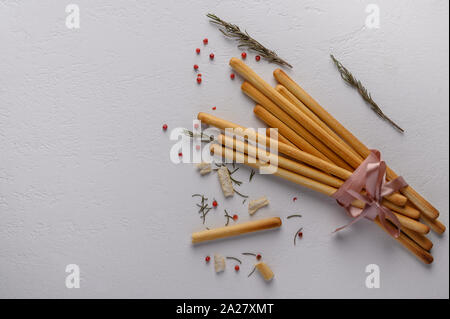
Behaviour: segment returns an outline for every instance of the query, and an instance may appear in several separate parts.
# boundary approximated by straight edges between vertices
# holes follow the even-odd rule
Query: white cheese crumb
[[[253,200],[250,201],[248,205],[248,212],[251,216],[252,215],[258,210],[263,207],[268,205],[269,203],[269,201],[266,196],[263,196],[263,197]]]
[[[216,273],[223,272],[225,269],[225,260],[224,256],[217,254],[215,254],[214,257],[214,265],[215,271]]]
[[[211,172],[212,170],[211,163],[203,162],[200,163],[195,166],[200,170],[200,174],[203,175],[205,175]]]
[[[228,169],[224,166],[221,166],[217,171],[220,183],[225,197],[229,197],[234,195],[234,190]]]

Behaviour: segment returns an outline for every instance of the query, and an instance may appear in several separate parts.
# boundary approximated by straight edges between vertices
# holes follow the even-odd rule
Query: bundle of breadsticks
[[[216,155],[256,168],[266,167],[275,161],[278,168],[274,171],[274,175],[332,197],[337,191],[372,152],[284,72],[280,69],[274,70],[274,76],[279,84],[273,88],[240,59],[232,58],[229,65],[245,80],[242,85],[242,91],[257,103],[253,113],[270,127],[278,130],[279,138],[275,141],[245,127],[205,113],[198,113],[198,119],[221,130],[241,128],[237,132],[246,132],[243,140],[221,134],[217,138],[217,143],[211,145],[211,151]],[[388,208],[396,218],[396,223],[400,230],[394,238],[427,265],[433,262],[433,258],[430,253],[433,243],[425,236],[431,229],[441,235],[445,230],[445,226],[438,220],[439,212],[429,202],[410,186],[408,185],[384,197],[380,202],[383,207]],[[264,141],[267,146],[271,141],[278,145],[277,154],[255,150],[255,146],[248,142],[248,138]],[[399,177],[392,169],[386,167],[386,180],[391,181]],[[390,221],[381,223],[378,215],[373,221],[390,235],[387,225]],[[350,204],[363,210],[365,203],[356,199]]]

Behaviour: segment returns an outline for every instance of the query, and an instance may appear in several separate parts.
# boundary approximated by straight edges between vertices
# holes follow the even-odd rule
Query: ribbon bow
[[[402,177],[399,177],[386,183],[386,164],[381,158],[381,153],[377,150],[371,150],[369,155],[354,172],[332,196],[337,200],[338,204],[344,207],[350,216],[354,218],[350,223],[335,230],[335,232],[339,231],[363,218],[373,220],[378,216],[381,223],[389,233],[392,236],[397,238],[400,234],[400,222],[393,212],[387,208],[381,205],[382,198],[393,193],[408,185]],[[365,203],[365,207],[361,209],[350,205],[355,200],[360,200]],[[395,226],[395,228],[385,220],[390,220]],[[364,187],[366,194],[360,194]]]

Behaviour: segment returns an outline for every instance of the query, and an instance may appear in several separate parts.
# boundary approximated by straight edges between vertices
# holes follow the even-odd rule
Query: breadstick
[[[285,137],[278,132],[278,141],[283,143],[286,144],[287,144],[293,147],[297,147]],[[270,129],[272,128],[267,128],[266,131],[266,135],[269,139],[270,137]]]
[[[275,175],[291,181],[295,183],[319,192],[328,196],[332,196],[338,189],[319,182],[314,180],[279,167],[278,167],[272,171],[274,171],[273,175]],[[262,163],[253,158],[250,161],[248,156],[242,153],[234,151],[232,152],[225,152],[221,145],[216,144],[212,144],[210,148],[213,153],[218,156],[223,156],[228,159],[237,161],[239,163],[243,163],[253,168],[258,168],[269,165]],[[390,209],[393,210],[393,214],[397,217],[402,227],[405,227],[422,234],[425,234],[429,232],[429,227],[413,219],[401,215],[394,211],[400,208],[390,203]],[[356,200],[352,202],[352,206],[363,209],[366,205],[362,201]],[[386,206],[387,201],[383,200],[381,205]]]
[[[303,103],[325,123],[340,136],[360,155],[365,158],[369,155],[370,150],[339,122],[330,114],[316,101],[281,69],[276,69],[273,74],[277,81],[284,86]],[[439,215],[439,211],[434,207],[424,198],[414,190],[411,186],[408,186],[399,191],[403,194],[430,219],[436,219]],[[390,180],[394,179],[398,176],[393,170],[387,167],[387,178]]]
[[[406,228],[414,231],[420,234],[424,235],[428,233],[429,233],[430,229],[427,225],[423,224],[416,220],[407,217],[398,213],[394,212],[395,215],[398,219],[403,228]],[[383,203],[387,208],[386,203]]]
[[[254,221],[250,221],[228,226],[207,230],[196,232],[192,234],[192,243],[197,243],[214,240],[222,238],[237,236],[242,234],[271,229],[280,227],[283,223],[279,217],[271,217],[273,218],[268,218]]]
[[[255,141],[265,140],[267,145],[276,145],[278,142],[278,150],[279,152],[299,161],[312,166],[324,172],[328,173],[345,180],[349,178],[353,173],[303,151],[267,137],[265,136],[260,136],[258,133],[239,125],[217,117],[207,113],[200,112],[197,117],[204,123],[214,126],[222,130],[229,128],[236,128],[240,130],[235,130],[235,134],[245,137],[244,132],[250,140]],[[397,193],[384,197],[398,206],[404,206],[406,202],[406,198]],[[410,215],[406,214],[409,217],[417,219],[419,218],[419,212],[414,210],[409,210]]]
[[[276,127],[287,134],[291,134],[292,138],[296,138],[295,133],[305,137],[305,140],[313,145],[328,158],[324,160],[330,160],[335,163],[344,168],[351,168],[347,165],[342,163],[342,158],[355,168],[363,161],[363,158],[335,134],[330,134],[310,118],[304,112],[289,101],[262,79],[250,68],[241,61],[234,59],[230,59],[230,65],[243,75],[249,81],[243,83],[242,88],[245,93],[257,102],[263,104],[270,112],[264,110],[258,106],[255,107],[254,111],[257,116],[271,126]],[[311,134],[307,135],[303,126],[314,134],[337,154],[341,156],[341,158],[337,157],[333,152],[327,151],[327,147],[321,148],[322,143],[317,144],[315,137],[311,138]],[[323,158],[317,154],[299,146],[299,148],[316,156]],[[271,112],[277,117],[271,116]],[[295,125],[296,121],[301,124]]]
[[[277,156],[273,154],[249,144],[231,137],[220,134],[217,138],[219,143],[225,146],[236,149],[241,152],[258,155],[258,159],[264,162],[269,163],[277,162],[278,166],[311,178],[337,188],[343,184],[343,181],[332,176],[310,167],[288,159],[281,156]]]
[[[293,130],[261,106],[256,105],[254,109],[255,115],[270,127],[277,128],[280,133],[291,141],[300,149],[311,154],[331,163],[332,163],[325,155],[318,150],[305,139],[300,135]]]
[[[254,146],[234,138],[220,134],[217,138],[218,143],[246,154],[253,154],[258,157],[258,159],[266,163],[277,163],[278,167],[280,167],[307,177],[333,187],[338,188],[345,182],[341,180],[310,167],[288,159],[257,148]],[[420,214],[417,210],[410,206],[401,207],[387,201],[383,201],[383,204],[390,209],[409,217],[416,219],[418,218]],[[427,230],[427,228],[422,228],[422,232]]]
[[[260,77],[249,67],[239,59],[233,57],[230,61],[231,67],[271,100],[310,132],[330,148],[346,162],[355,169],[364,160],[359,156],[355,155],[349,148],[349,146],[335,139],[312,120],[284,97],[277,91]]]
[[[340,137],[323,122],[297,98],[286,88],[283,86],[279,84],[278,83],[275,87],[276,90],[283,96],[302,111],[321,127],[328,133],[336,139],[345,143]],[[350,147],[349,146],[349,150],[351,150],[354,154],[359,155]]]
[[[426,250],[423,248],[412,239],[405,235],[405,234],[402,230],[399,237],[395,238],[395,239],[412,253],[419,259],[426,264],[430,264],[432,263],[434,259],[432,255]],[[387,230],[383,227],[377,217],[374,222],[379,226],[387,233],[389,234]]]
[[[254,109],[254,113],[263,121],[269,125],[273,126],[277,126],[280,130],[285,131],[283,130],[288,130],[288,128],[286,128],[284,124],[266,110],[257,104]],[[387,196],[387,199],[394,202],[395,204],[403,206],[407,202],[407,198],[401,195],[397,192]],[[419,211],[410,217],[412,217],[417,219],[419,216]],[[336,185],[333,185],[329,184],[329,185],[334,186]],[[294,134],[296,133],[291,133]]]
[[[264,122],[270,126],[275,127],[284,132],[287,130],[289,130],[287,125],[284,124],[289,120],[285,118],[281,121],[270,113],[270,112],[258,105],[256,105],[254,109],[254,113]],[[345,169],[347,168],[352,171],[353,169],[344,162],[333,153],[329,150],[328,152],[322,149],[319,151],[323,151],[322,155],[324,155],[327,161],[330,161]],[[394,201],[395,204],[403,206],[406,202],[407,198],[401,195],[397,192],[396,192],[388,196],[388,199]],[[285,133],[295,135],[295,132]],[[284,113],[286,117],[291,118]],[[273,103],[269,101],[265,103],[268,103]],[[279,118],[283,118],[281,115]],[[418,219],[418,216],[414,217]],[[313,153],[310,154],[314,155]],[[274,106],[276,108],[278,107]]]
[[[385,197],[384,198],[390,200],[388,201],[383,201],[383,205],[390,209],[395,211],[403,215],[417,220],[420,216],[420,211],[419,211],[415,208],[413,206],[409,205],[408,204],[403,207],[394,204],[393,201]],[[394,195],[396,194],[391,194]]]
[[[287,113],[297,121],[301,123],[309,131],[326,144],[338,155],[354,168],[358,167],[364,158],[368,156],[369,151],[366,147],[364,150],[354,149],[361,156],[357,156],[350,146],[336,139],[325,131],[316,123],[273,88],[243,62],[237,58],[233,58],[229,61],[231,67]],[[399,191],[403,194],[429,217],[433,219],[437,218],[439,213],[435,208],[422,197],[411,187],[408,186]],[[387,168],[387,177],[391,180],[398,176],[389,168]],[[305,105],[309,104],[300,98]],[[332,129],[333,127],[324,120]],[[290,88],[285,85],[288,89]]]
[[[401,230],[403,232],[420,246],[425,249],[425,250],[430,251],[433,246],[433,243],[424,235],[413,231],[406,228],[405,228]]]
[[[447,227],[443,224],[437,219],[432,219],[425,215],[426,214],[421,214],[421,218],[432,230],[438,234],[442,234],[445,232],[446,228]]]
[[[301,124],[296,121],[264,95],[248,82],[245,80],[241,86],[242,91],[260,105],[268,112],[279,119],[284,124],[302,137],[328,160],[339,166],[347,169],[351,169],[351,167],[318,139],[306,130]],[[255,107],[255,112],[257,115],[257,107]],[[259,115],[258,117],[264,121],[264,119]],[[308,152],[308,150],[302,149]]]
[[[258,141],[265,140],[267,145],[278,143],[278,151],[293,158],[340,178],[347,179],[353,172],[341,168],[329,162],[323,160],[315,156],[279,141],[274,140],[265,136],[260,136],[257,132],[253,132],[245,127],[239,125],[217,117],[207,113],[199,112],[197,118],[202,121],[202,122],[218,128],[224,130],[227,128],[236,128],[241,129],[234,132],[238,135],[243,136],[242,132],[248,133],[248,138],[254,141]]]

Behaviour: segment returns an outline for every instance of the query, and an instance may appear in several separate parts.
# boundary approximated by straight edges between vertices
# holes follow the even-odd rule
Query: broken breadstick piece
[[[211,172],[212,170],[211,163],[203,162],[200,163],[195,166],[200,170],[200,174],[203,175],[205,175]]]
[[[225,166],[221,166],[217,171],[220,183],[225,197],[229,197],[234,195],[234,190],[229,172],[227,167]]]
[[[269,202],[266,196],[263,196],[263,197],[253,200],[250,201],[248,207],[248,212],[251,216],[252,215],[258,210],[263,207],[268,205],[269,203]]]
[[[270,281],[274,276],[274,274],[273,272],[266,263],[262,262],[260,262],[255,265],[256,268],[262,276],[266,281]]]
[[[224,256],[217,254],[215,254],[214,257],[214,265],[215,271],[216,273],[223,272],[225,269],[225,260]]]

